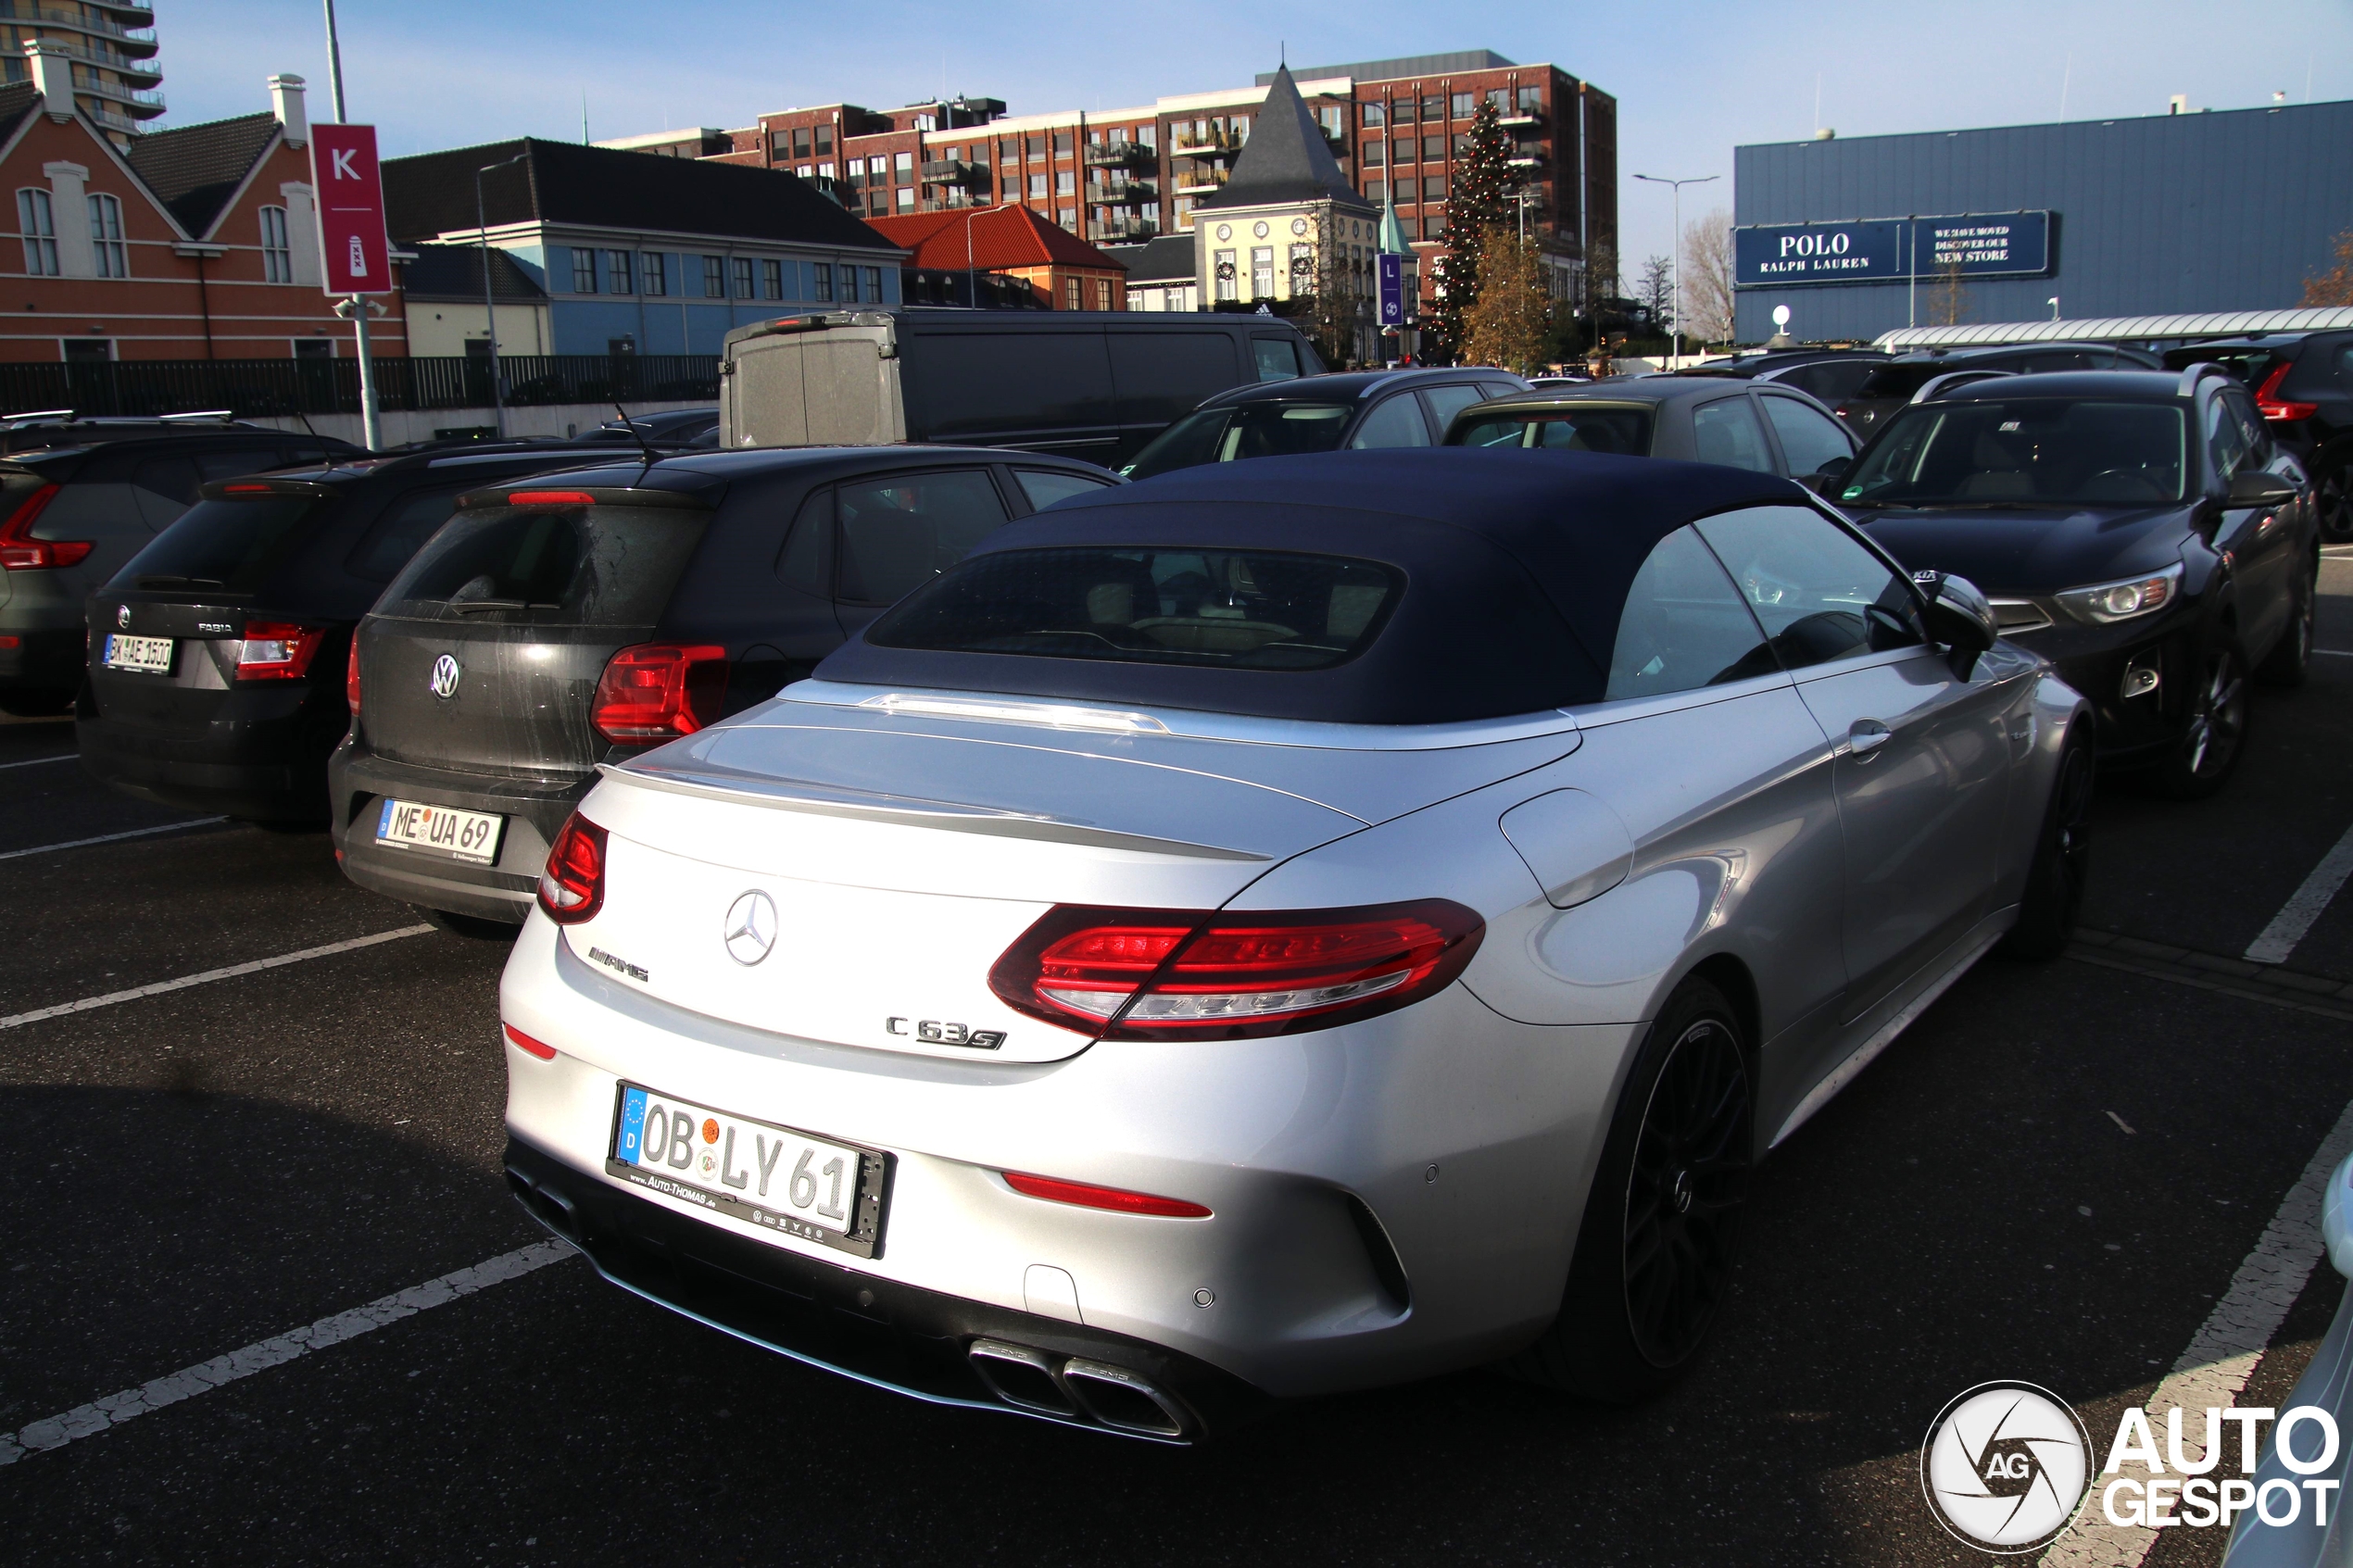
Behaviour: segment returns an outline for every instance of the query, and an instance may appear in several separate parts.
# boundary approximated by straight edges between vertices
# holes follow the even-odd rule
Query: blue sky
[[[1667,192],[1633,182],[1633,173],[1723,178],[1685,194],[1685,217],[1730,201],[1734,144],[1805,138],[1825,124],[1843,136],[2055,120],[2155,114],[2173,93],[2216,109],[2353,96],[2353,5],[2345,0],[2271,0],[2263,6],[2149,0],[2106,4],[1817,0],[1817,4],[1563,3],[1510,6],[1498,19],[1448,25],[1427,0],[1305,0],[1285,6],[1204,0],[1179,6],[870,0],[682,7],[621,0],[340,0],[349,119],[376,123],[387,157],[526,134],[577,140],[585,93],[591,135],[600,139],[686,125],[742,126],[761,111],[840,100],[890,107],[946,90],[1004,98],[1013,112],[1119,107],[1245,82],[1281,56],[1304,65],[1484,46],[1520,62],[1553,61],[1618,99],[1622,246],[1628,273],[1672,243]],[[266,107],[266,77],[288,69],[311,80],[315,116],[328,117],[326,57],[320,0],[164,0],[156,9],[170,126]]]

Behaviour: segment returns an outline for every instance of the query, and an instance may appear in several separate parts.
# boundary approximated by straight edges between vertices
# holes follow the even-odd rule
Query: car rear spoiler
[[[335,486],[313,481],[255,476],[203,483],[199,488],[200,496],[211,500],[253,500],[274,495],[292,495],[318,498],[340,494]]]
[[[498,483],[461,495],[455,503],[460,511],[492,507],[582,506],[627,506],[700,510],[713,509],[727,489],[723,482],[690,490],[641,486],[567,483],[561,472]]]

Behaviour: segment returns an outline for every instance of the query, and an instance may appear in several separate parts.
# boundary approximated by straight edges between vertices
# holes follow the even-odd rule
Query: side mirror
[[[1982,591],[1965,578],[1939,571],[1915,573],[1915,580],[1928,599],[1924,620],[1929,637],[1948,649],[1957,678],[1966,681],[1978,657],[1992,647],[1999,633],[1999,624],[1991,605]]]
[[[1799,477],[1796,482],[1811,492],[1826,499],[1834,499],[1853,464],[1851,458],[1832,461],[1812,473]]]
[[[2293,504],[2298,497],[2299,492],[2294,484],[2276,474],[2262,470],[2250,470],[2233,476],[2229,488],[2228,505],[2233,508],[2276,508]]]

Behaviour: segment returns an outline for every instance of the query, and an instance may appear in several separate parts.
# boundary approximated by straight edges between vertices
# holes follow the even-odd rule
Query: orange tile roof
[[[1124,262],[1017,204],[964,209],[866,218],[868,226],[913,255],[912,265],[920,269],[944,270],[1029,268],[1056,265],[1125,272]]]

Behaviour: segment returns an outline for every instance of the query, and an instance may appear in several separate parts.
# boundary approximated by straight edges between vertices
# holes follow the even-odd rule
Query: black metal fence
[[[355,413],[361,411],[356,359],[281,359],[80,361],[64,363],[0,362],[0,415],[69,408],[83,415],[141,416],[227,409],[240,416]],[[707,356],[502,356],[498,367],[510,407],[717,399],[717,359]],[[488,408],[493,401],[487,359],[472,356],[376,359],[378,407],[388,411]]]

